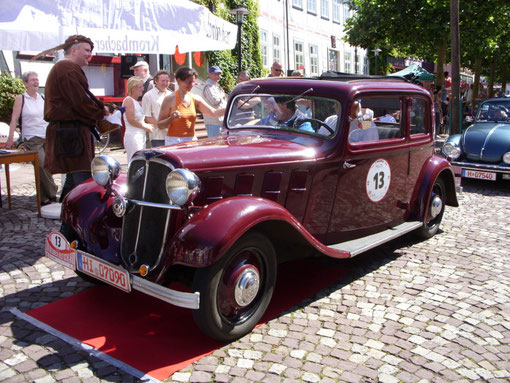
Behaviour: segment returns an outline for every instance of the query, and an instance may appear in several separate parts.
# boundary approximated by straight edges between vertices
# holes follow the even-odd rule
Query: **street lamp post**
[[[238,26],[237,44],[238,66],[238,73],[241,72],[241,33],[243,21],[243,16],[250,13],[247,9],[243,7],[239,7],[239,8],[232,9],[229,13],[236,15],[236,18]]]
[[[381,51],[382,50],[376,47],[373,51],[375,56],[375,73],[377,76],[378,68],[378,56]]]

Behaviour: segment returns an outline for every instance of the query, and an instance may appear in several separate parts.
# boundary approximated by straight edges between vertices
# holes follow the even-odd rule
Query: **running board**
[[[397,226],[388,229],[381,232],[364,237],[328,246],[331,249],[342,251],[349,252],[351,257],[353,257],[380,245],[390,241],[403,235],[420,227],[424,223],[417,221],[413,221],[409,222],[406,222]]]

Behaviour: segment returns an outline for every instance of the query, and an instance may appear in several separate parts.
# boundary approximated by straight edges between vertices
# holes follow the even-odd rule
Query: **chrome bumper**
[[[198,309],[199,307],[200,296],[198,292],[192,293],[187,293],[174,290],[165,287],[154,283],[137,276],[131,274],[131,287],[136,290],[174,305],[185,308],[194,309]]]
[[[488,171],[500,173],[505,174],[510,174],[510,166],[506,166],[486,164],[482,164],[467,162],[451,161],[451,164],[455,166],[461,167],[462,169]]]

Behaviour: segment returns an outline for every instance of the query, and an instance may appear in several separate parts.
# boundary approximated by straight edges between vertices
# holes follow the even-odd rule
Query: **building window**
[[[369,61],[367,56],[364,56],[364,60],[363,73],[367,75],[369,74]]]
[[[349,6],[345,1],[344,4],[344,24],[350,16]]]
[[[280,36],[273,34],[273,61],[276,61],[281,62],[280,57]]]
[[[316,0],[307,0],[307,7],[308,13],[310,13],[316,15],[317,13],[317,5]]]
[[[295,69],[300,69],[304,68],[304,52],[303,43],[301,42],[294,42],[295,52]]]
[[[314,45],[310,45],[310,74],[313,75],[318,75],[319,70],[318,61],[318,46]]]
[[[329,0],[321,0],[321,17],[325,19],[329,19]]]
[[[333,50],[329,50],[328,53],[328,69],[334,71],[339,71],[338,52]]]
[[[351,64],[351,52],[344,52],[344,72],[348,73],[352,73]]]
[[[301,10],[303,9],[302,0],[293,0],[292,3],[293,7],[296,8],[300,9]]]
[[[268,59],[267,55],[268,51],[267,42],[267,32],[263,30],[260,30],[260,40],[261,50],[262,60],[263,66],[268,67]]]
[[[341,0],[333,0],[332,5],[332,18],[333,22],[340,24],[341,24]]]

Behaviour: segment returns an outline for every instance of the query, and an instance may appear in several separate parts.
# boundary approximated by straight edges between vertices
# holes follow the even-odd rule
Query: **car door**
[[[352,116],[349,120],[344,122],[345,143],[346,147],[344,161],[340,163],[338,182],[327,235],[327,245],[373,233],[403,222],[408,204],[406,185],[409,169],[409,147],[406,136],[406,115],[403,111],[405,106],[404,98],[397,95],[374,95],[365,97],[357,97],[351,106]],[[352,134],[358,127],[363,130],[377,129],[367,136],[368,140],[361,139],[363,132],[356,134],[356,138],[351,138]],[[356,117],[354,110],[356,101],[362,104],[361,116]]]

